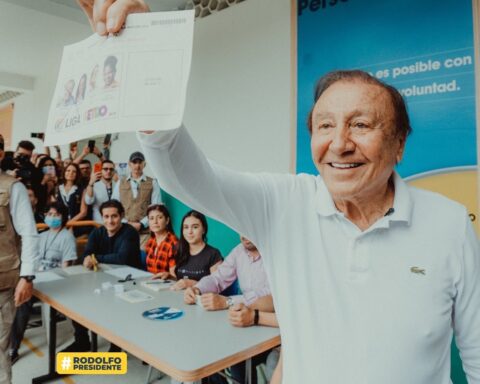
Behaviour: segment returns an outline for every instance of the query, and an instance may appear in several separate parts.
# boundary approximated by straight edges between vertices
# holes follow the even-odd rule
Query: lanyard
[[[108,200],[111,200],[112,192],[113,189],[112,186],[108,187],[107,185],[106,187],[107,194],[108,196]]]

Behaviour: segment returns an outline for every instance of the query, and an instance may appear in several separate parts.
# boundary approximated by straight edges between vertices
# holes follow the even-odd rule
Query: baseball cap
[[[132,162],[136,160],[146,161],[144,155],[140,152],[138,151],[133,153],[130,156],[129,161]]]

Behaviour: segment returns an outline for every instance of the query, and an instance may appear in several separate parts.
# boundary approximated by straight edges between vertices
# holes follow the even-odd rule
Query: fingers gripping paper
[[[50,108],[45,140],[47,146],[63,144],[94,136],[110,133],[143,130],[167,130],[179,127],[183,116],[192,51],[194,11],[187,11],[134,14],[129,15],[122,32],[115,36],[103,37],[95,34],[80,42],[64,47],[63,55],[56,87]]]

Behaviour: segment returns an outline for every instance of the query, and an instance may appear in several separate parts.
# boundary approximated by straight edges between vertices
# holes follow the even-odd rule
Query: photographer
[[[35,148],[34,143],[24,140],[19,142],[13,157],[6,158],[2,168],[8,174],[16,178],[25,184],[30,184],[36,188],[39,188],[42,178],[42,174],[31,161],[32,155]]]

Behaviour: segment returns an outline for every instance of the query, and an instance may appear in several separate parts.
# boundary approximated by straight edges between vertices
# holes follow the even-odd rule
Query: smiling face
[[[405,140],[397,135],[395,129],[395,113],[389,94],[380,86],[358,81],[339,81],[330,86],[319,98],[313,110],[312,121],[311,151],[313,160],[334,200],[343,199],[362,199],[370,197],[385,190],[396,163],[401,160]]]
[[[115,77],[116,71],[110,65],[106,65],[104,68],[103,74],[104,84],[105,82],[105,87],[110,87],[113,83],[115,79]]]
[[[112,236],[117,233],[120,229],[122,225],[122,220],[121,222],[123,216],[121,215],[116,207],[105,207],[101,212],[104,225],[109,235]]]
[[[73,183],[75,182],[77,175],[77,171],[75,167],[76,166],[70,165],[65,169],[65,172],[64,177],[66,181],[69,181]]]
[[[183,222],[183,227],[182,229],[184,238],[190,245],[199,244],[203,241],[203,235],[205,231],[201,221],[197,218],[193,216],[188,216]]]

